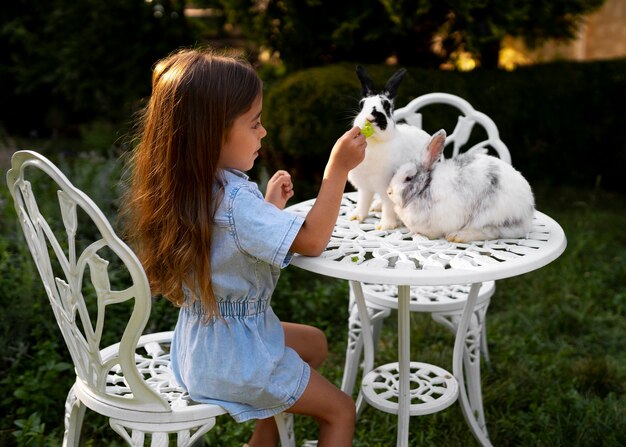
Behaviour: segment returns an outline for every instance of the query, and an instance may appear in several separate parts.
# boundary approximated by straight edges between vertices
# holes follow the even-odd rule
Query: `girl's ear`
[[[406,74],[406,69],[402,68],[394,73],[387,82],[385,87],[385,91],[390,100],[395,98],[400,83]]]
[[[374,87],[373,80],[363,67],[357,64],[356,71],[357,75],[361,83],[362,88],[361,93],[362,97],[370,96],[374,94]]]
[[[441,129],[436,133],[432,136],[427,146],[426,165],[426,169],[431,170],[436,162],[440,159],[445,145],[446,135],[445,130]]]

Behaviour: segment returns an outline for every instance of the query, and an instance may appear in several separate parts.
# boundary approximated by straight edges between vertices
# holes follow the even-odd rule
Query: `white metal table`
[[[566,238],[561,226],[548,216],[536,210],[531,231],[525,238],[455,243],[444,240],[432,240],[413,234],[403,227],[391,231],[375,229],[379,216],[374,212],[361,223],[348,218],[356,203],[356,193],[346,193],[343,198],[338,220],[326,250],[318,257],[294,256],[292,264],[300,268],[327,276],[351,281],[361,321],[364,341],[364,361],[362,387],[363,396],[369,404],[381,410],[398,415],[397,447],[408,446],[410,416],[427,414],[442,410],[458,399],[467,422],[477,440],[484,446],[492,445],[472,413],[464,383],[463,352],[467,333],[481,283],[520,275],[545,266],[560,256],[566,247]],[[453,375],[434,365],[410,361],[410,344],[409,303],[411,286],[430,286],[471,284],[470,292],[456,334],[453,355]],[[360,282],[398,285],[398,362],[373,368],[374,349],[366,304]],[[314,203],[314,199],[287,207],[288,212],[306,215]]]

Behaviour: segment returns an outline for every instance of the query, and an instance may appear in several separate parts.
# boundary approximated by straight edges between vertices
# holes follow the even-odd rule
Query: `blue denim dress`
[[[281,270],[288,265],[292,255],[288,251],[304,220],[301,216],[283,211],[265,201],[256,184],[249,181],[247,176],[239,171],[225,170],[220,172],[225,183],[223,198],[216,213],[211,260],[213,286],[222,318],[214,318],[206,322],[199,302],[181,307],[172,343],[171,354],[173,372],[177,380],[194,401],[221,405],[236,421],[267,418],[283,411],[293,405],[302,395],[309,381],[310,369],[294,350],[285,346],[284,333],[280,322],[269,304]]]

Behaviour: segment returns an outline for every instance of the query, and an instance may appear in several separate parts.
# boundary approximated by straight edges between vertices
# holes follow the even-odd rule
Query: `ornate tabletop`
[[[420,235],[416,235],[404,227],[393,230],[377,230],[376,225],[381,215],[373,211],[362,223],[348,218],[356,204],[356,193],[346,193],[343,198],[337,223],[326,249],[319,257],[294,256],[291,264],[313,272],[342,279],[398,285],[442,285],[465,284],[495,280],[518,275],[543,267],[557,258],[565,249],[566,237],[558,223],[548,216],[538,211],[534,215],[532,230],[525,238],[478,241],[467,243],[452,243],[444,239],[430,240]],[[305,216],[314,203],[313,199],[290,206],[285,210]]]

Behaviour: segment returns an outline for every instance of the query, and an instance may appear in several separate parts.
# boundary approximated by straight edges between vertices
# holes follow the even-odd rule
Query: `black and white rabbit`
[[[391,180],[387,196],[394,202],[396,212],[407,228],[415,233],[432,238],[445,237],[448,241],[456,242],[523,237],[530,231],[534,210],[534,198],[530,186],[524,177],[508,163],[487,154],[486,149],[476,148],[450,159],[440,160],[447,134],[441,129],[427,143],[427,154],[422,161],[407,163],[400,167]]]
[[[375,91],[373,81],[363,67],[357,66],[356,71],[362,87],[359,113],[354,120],[354,125],[362,128],[369,122],[374,132],[369,138],[364,160],[348,174],[348,179],[358,192],[357,204],[350,218],[361,221],[367,217],[373,198],[377,194],[381,201],[382,213],[379,229],[394,229],[398,224],[393,204],[389,199],[386,192],[393,175],[400,165],[412,160],[420,158],[431,135],[416,127],[395,122],[393,116],[393,102],[400,83],[406,73],[405,69],[398,70],[389,78],[383,91],[379,92]]]

